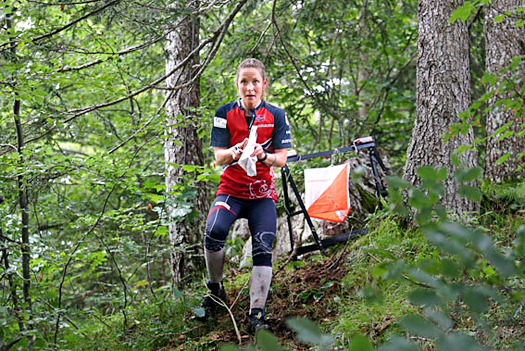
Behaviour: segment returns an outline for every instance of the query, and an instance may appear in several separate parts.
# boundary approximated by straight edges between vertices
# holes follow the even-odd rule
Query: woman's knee
[[[205,234],[204,243],[206,249],[215,252],[221,250],[225,245],[227,236],[229,231],[229,227],[214,225],[214,226],[206,230]]]
[[[254,266],[272,266],[272,247],[275,237],[275,232],[259,232],[252,236],[252,257]]]

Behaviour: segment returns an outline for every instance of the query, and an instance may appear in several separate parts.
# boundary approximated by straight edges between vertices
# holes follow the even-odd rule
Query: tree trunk
[[[463,0],[420,0],[418,8],[418,51],[417,74],[417,104],[415,121],[411,139],[407,152],[407,158],[404,171],[404,178],[412,184],[417,185],[420,181],[417,175],[417,170],[420,166],[427,165],[437,168],[446,167],[448,171],[448,179],[444,182],[445,193],[440,202],[448,209],[458,214],[475,209],[475,205],[458,195],[457,186],[454,181],[454,172],[457,167],[453,164],[451,155],[458,146],[470,144],[473,139],[473,131],[470,127],[466,135],[459,135],[445,143],[442,136],[453,123],[459,122],[458,113],[467,109],[471,102],[470,89],[468,26],[460,21],[449,23],[449,19],[454,10],[462,4]],[[463,167],[473,167],[477,164],[475,152],[466,152],[459,157]]]
[[[518,171],[518,167],[524,163],[523,159],[518,156],[525,150],[525,137],[519,137],[515,134],[500,140],[500,135],[492,135],[496,130],[510,122],[511,126],[506,130],[517,133],[522,129],[523,117],[519,118],[516,111],[502,105],[495,107],[496,102],[502,99],[513,99],[514,88],[508,90],[503,87],[505,81],[512,81],[512,75],[522,80],[525,74],[524,68],[520,67],[512,72],[502,73],[498,71],[507,68],[513,58],[525,54],[525,26],[516,27],[518,19],[515,8],[523,5],[523,0],[495,0],[485,10],[485,22],[484,27],[486,59],[486,71],[499,77],[498,83],[489,89],[494,93],[489,100],[490,111],[487,116],[486,125],[488,140],[486,148],[486,156],[485,177],[494,183],[525,175],[525,168]],[[499,16],[506,13],[511,13],[500,21],[495,19]],[[498,160],[508,154],[508,159],[504,162],[498,164]]]
[[[30,266],[31,260],[29,234],[29,208],[27,198],[26,182],[22,172],[17,177],[17,182],[18,198],[21,214],[21,233],[22,243],[21,247],[22,261],[22,275],[23,281],[22,288],[25,305],[30,320],[32,320],[32,303],[30,291],[31,283],[31,277]],[[15,84],[14,91],[13,114],[17,138],[17,150],[20,169],[25,169],[24,142],[23,128],[20,114],[21,102]],[[10,36],[9,44],[12,61],[16,60],[18,42],[14,38]],[[8,29],[13,29],[13,24],[11,18],[12,14],[8,14],[6,18],[6,24]],[[4,261],[7,265],[7,256]],[[12,292],[16,294],[16,289]],[[12,296],[16,300],[16,296]],[[22,323],[18,325],[22,326]]]
[[[192,223],[186,218],[182,218],[174,213],[176,206],[173,202],[182,191],[190,189],[196,190],[196,194],[192,201],[191,209],[204,213],[207,206],[206,190],[204,186],[199,186],[187,179],[191,175],[184,172],[182,168],[173,165],[191,165],[204,166],[202,144],[197,133],[199,117],[189,107],[200,107],[200,87],[197,79],[193,85],[168,92],[166,128],[165,157],[166,165],[166,188],[170,198],[167,199],[167,206],[169,222],[169,234],[170,242],[173,247],[170,257],[170,265],[173,283],[179,286],[188,266],[197,262],[189,260],[190,256],[195,259],[198,255],[190,255],[187,248],[202,241],[203,220],[198,224]],[[189,13],[198,9],[199,4],[198,0],[188,0],[182,14],[182,21],[178,22],[176,27],[170,29],[167,36],[166,51],[168,55],[166,66],[166,72],[171,72],[175,66],[185,59],[189,54],[199,43],[199,19]],[[177,70],[166,82],[169,89],[190,81],[193,77],[194,72],[193,67],[199,63],[199,56],[195,54],[188,64]]]

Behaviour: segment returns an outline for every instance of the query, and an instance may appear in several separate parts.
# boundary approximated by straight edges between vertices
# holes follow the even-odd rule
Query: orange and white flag
[[[336,222],[344,222],[351,208],[348,189],[349,173],[349,164],[334,166],[324,168],[304,169],[305,183],[305,206],[310,217]]]

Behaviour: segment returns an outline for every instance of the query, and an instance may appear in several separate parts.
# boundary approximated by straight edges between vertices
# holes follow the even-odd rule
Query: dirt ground
[[[311,263],[309,262],[297,267],[276,270],[272,282],[272,289],[268,298],[266,316],[274,334],[282,345],[294,345],[294,349],[299,351],[302,347],[294,338],[293,331],[288,328],[285,322],[289,317],[304,317],[320,323],[332,319],[338,311],[330,307],[331,303],[333,308],[333,297],[337,296],[340,291],[340,281],[346,275],[348,268],[341,257],[342,252],[336,253]],[[247,289],[243,293],[236,303],[237,306],[233,308],[233,314],[238,324],[244,346],[254,342],[254,338],[246,333],[243,329],[247,322],[247,314],[249,307],[249,299]],[[238,338],[234,329],[219,331],[213,336],[219,341],[238,344]],[[239,291],[228,291],[229,299],[235,299]],[[217,318],[231,318],[226,311],[223,316]]]

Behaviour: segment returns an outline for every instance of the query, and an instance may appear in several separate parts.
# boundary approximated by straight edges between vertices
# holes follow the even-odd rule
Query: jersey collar
[[[265,106],[265,101],[263,100],[261,100],[261,103],[255,108],[249,110],[250,114],[254,113],[256,111],[261,108]],[[244,111],[246,111],[245,110],[242,105],[241,101],[242,99],[240,98],[237,100],[237,104],[240,109]]]

